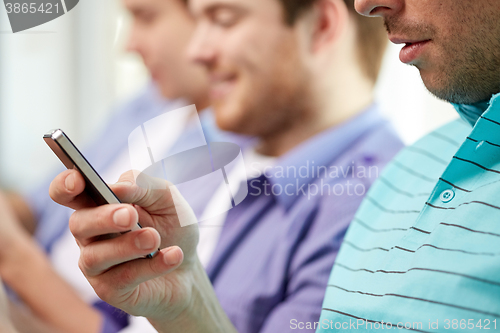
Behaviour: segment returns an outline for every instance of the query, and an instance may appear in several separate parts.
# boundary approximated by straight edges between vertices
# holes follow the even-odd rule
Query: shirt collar
[[[477,121],[488,108],[495,102],[498,104],[500,101],[500,97],[499,99],[500,94],[495,94],[488,102],[487,100],[472,104],[457,104],[451,103],[459,114],[461,118],[471,125],[473,127]]]
[[[265,175],[272,186],[276,185],[280,190],[273,191],[273,194],[280,193],[279,195],[275,195],[279,203],[285,206],[286,210],[290,208],[296,200],[298,196],[303,195],[301,188],[307,193],[307,185],[319,177],[317,174],[319,167],[325,167],[329,165],[353,145],[355,141],[372,128],[386,121],[378,111],[378,107],[374,104],[353,118],[342,124],[324,131],[296,147],[291,151],[278,159],[276,165],[270,170],[266,170]]]

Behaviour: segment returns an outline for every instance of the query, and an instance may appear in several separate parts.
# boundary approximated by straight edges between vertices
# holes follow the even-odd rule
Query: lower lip
[[[410,64],[411,63],[418,58],[423,51],[425,47],[430,41],[428,40],[426,41],[420,42],[409,45],[404,46],[400,52],[400,61],[406,64]]]
[[[223,98],[227,96],[232,90],[235,84],[235,80],[233,79],[234,80],[230,80],[213,84],[210,91],[210,97],[214,100],[218,100]]]

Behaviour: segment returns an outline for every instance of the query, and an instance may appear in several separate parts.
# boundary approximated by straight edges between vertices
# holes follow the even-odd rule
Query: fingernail
[[[182,258],[182,252],[178,250],[178,249],[174,247],[169,249],[164,253],[163,258],[166,265],[173,266],[178,264]]]
[[[130,225],[131,221],[130,213],[128,209],[126,208],[122,208],[118,210],[113,214],[113,220],[116,225],[120,227],[126,227]]]
[[[75,189],[75,178],[73,173],[72,173],[68,175],[65,180],[65,186],[67,190],[72,191]]]
[[[138,235],[137,236],[135,240],[136,245],[138,249],[143,250],[149,250],[154,248],[155,244],[155,238],[152,232],[146,230]]]

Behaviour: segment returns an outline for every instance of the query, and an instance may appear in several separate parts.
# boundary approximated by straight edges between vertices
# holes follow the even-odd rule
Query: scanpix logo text
[[[4,0],[4,3],[13,33],[16,33],[22,31],[44,24],[57,18],[65,14],[74,8],[78,4],[79,0]]]

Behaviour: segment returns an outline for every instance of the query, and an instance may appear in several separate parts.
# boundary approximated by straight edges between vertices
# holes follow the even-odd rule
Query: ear
[[[314,14],[311,45],[312,47],[312,51],[315,53],[325,48],[330,47],[337,41],[342,34],[348,23],[349,17],[349,12],[344,0],[317,0],[313,8]]]

